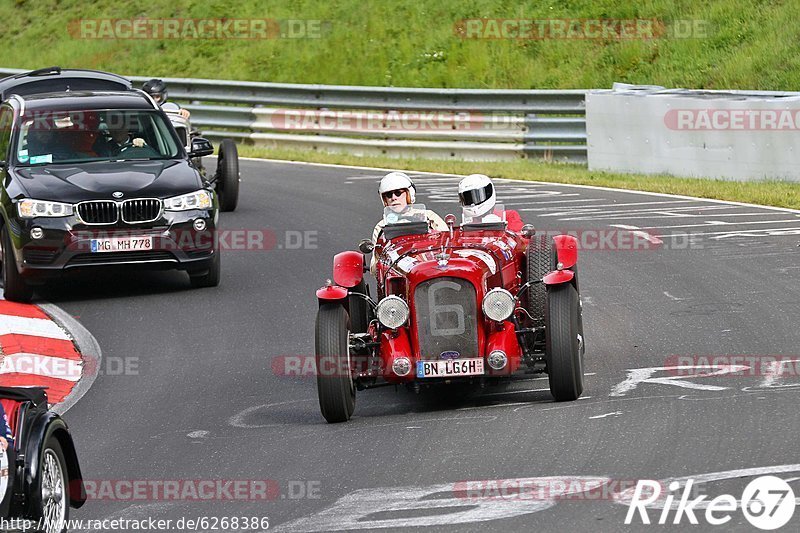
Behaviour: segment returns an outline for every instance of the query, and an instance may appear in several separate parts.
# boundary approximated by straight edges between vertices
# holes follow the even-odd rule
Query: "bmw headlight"
[[[202,189],[197,191],[179,196],[168,198],[164,200],[164,209],[168,211],[183,211],[197,209],[210,209],[213,204],[211,194],[206,190]]]
[[[31,199],[24,199],[17,202],[18,213],[21,218],[52,217],[61,217],[73,215],[74,210],[73,205],[59,202],[46,201]]]
[[[378,305],[376,311],[377,318],[382,325],[391,329],[395,329],[405,324],[409,316],[409,308],[405,301],[401,298],[394,295],[390,295],[381,300]]]
[[[510,292],[502,288],[495,288],[487,292],[483,300],[482,307],[484,313],[489,319],[500,322],[505,320],[511,316],[515,308],[515,298]]]

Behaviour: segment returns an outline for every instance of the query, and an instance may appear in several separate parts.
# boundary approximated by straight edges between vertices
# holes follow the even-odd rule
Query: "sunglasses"
[[[402,188],[404,189],[398,189],[382,193],[382,197],[387,200],[388,200],[396,196],[396,197],[400,197],[404,195],[407,191],[408,189]]]

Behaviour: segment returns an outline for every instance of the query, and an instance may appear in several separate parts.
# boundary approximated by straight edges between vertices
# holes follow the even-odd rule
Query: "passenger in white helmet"
[[[388,207],[399,213],[409,209],[416,199],[416,189],[409,176],[402,172],[391,172],[382,179],[379,186],[379,194],[384,207]],[[432,231],[447,231],[448,227],[442,218],[430,209],[425,211]],[[373,244],[377,242],[382,232],[385,223],[382,218],[375,226],[372,237]],[[374,276],[377,261],[376,254],[373,254],[371,262],[371,270]]]
[[[505,218],[508,230],[518,232],[522,230],[523,222],[518,212],[514,210],[505,210],[497,212],[496,192],[493,183],[489,177],[481,174],[472,174],[459,181],[458,192],[464,220],[487,222],[498,222]]]

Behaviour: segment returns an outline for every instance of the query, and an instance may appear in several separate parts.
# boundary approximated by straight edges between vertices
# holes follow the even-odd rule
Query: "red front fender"
[[[561,270],[559,271],[554,271],[544,276],[543,281],[544,285],[556,285],[566,283],[572,281],[574,277],[574,272],[570,270]]]
[[[576,265],[578,257],[578,242],[576,238],[570,235],[558,235],[553,238],[554,240],[557,253],[557,259],[558,263],[561,263],[561,269],[570,269]]]
[[[330,301],[341,300],[345,299],[348,295],[348,291],[346,288],[334,285],[325,286],[317,290],[316,293],[317,298],[322,301]]]
[[[350,288],[354,287],[360,283],[363,277],[364,267],[364,257],[362,253],[354,251],[346,251],[335,255],[333,263],[333,277],[336,284],[345,287]]]

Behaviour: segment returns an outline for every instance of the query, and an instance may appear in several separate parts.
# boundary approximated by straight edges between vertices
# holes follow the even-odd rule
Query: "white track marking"
[[[624,207],[627,206],[652,205],[663,205],[679,203],[689,203],[692,201],[686,200],[677,200],[675,201],[658,201],[644,202],[622,203],[615,203],[599,205],[583,206],[576,206],[574,207],[566,206],[562,209],[568,209],[577,211],[597,209]],[[548,210],[551,208],[524,208],[519,211],[543,211]],[[607,201],[607,199],[595,199],[595,201]],[[630,210],[634,212],[638,210]]]
[[[594,416],[587,417],[590,419],[601,419],[609,417],[616,417],[624,413],[621,412],[623,411],[614,411],[616,412],[612,412]]]
[[[747,230],[740,230],[717,232],[699,232],[683,233],[661,234],[656,236],[662,239],[667,238],[675,238],[679,237],[683,238],[693,236],[724,236],[731,237],[735,236],[752,237],[761,237],[776,236],[795,235],[800,234],[800,227],[786,227],[782,228],[757,229]],[[775,232],[791,232],[789,233],[773,233]],[[765,235],[758,235],[758,233],[765,233]]]
[[[699,224],[676,225],[668,226],[642,226],[641,229],[650,230],[677,229],[681,228],[702,227],[707,228],[711,226],[735,226],[744,225],[767,224],[777,224],[798,222],[798,219],[784,219],[782,220],[748,221],[736,222],[719,221],[715,220],[711,221],[705,221],[705,223]]]
[[[518,180],[503,178],[494,178],[494,183],[503,183],[524,184],[531,186],[561,187],[620,193],[626,193],[645,196],[687,200],[701,202],[731,205],[800,214],[800,210],[773,206],[767,206],[749,203],[724,200],[701,198],[691,196],[616,188],[588,185],[569,184],[543,181]],[[344,165],[325,163],[314,163],[265,158],[239,157],[240,160],[304,166],[315,166],[331,168],[342,168],[383,172],[390,172],[396,170],[382,167],[374,167],[351,165]],[[408,171],[415,175],[438,176],[457,178],[462,178],[466,175],[437,172],[419,171]]]
[[[2,315],[0,318],[0,335],[13,334],[17,334],[52,338],[64,340],[71,340],[69,336],[54,322],[50,319],[32,318],[7,315]]]
[[[665,291],[664,290],[663,294],[673,301],[684,301],[687,299],[685,298],[679,298],[672,295],[669,292]]]
[[[714,377],[746,370],[751,367],[743,365],[678,365],[676,366],[641,368],[628,370],[628,376],[626,380],[615,385],[609,396],[624,396],[638,387],[642,383],[677,386],[683,388],[708,391],[721,391],[730,388],[692,382],[687,379]],[[655,378],[651,376],[658,372],[690,371],[688,370],[713,370],[715,371],[702,373],[692,372],[689,376],[677,375]]]
[[[261,410],[279,406],[311,401],[314,399],[304,399],[302,400],[295,400],[264,404],[249,407],[232,416],[228,420],[228,424],[235,427],[250,429],[269,427],[278,426],[283,424],[268,424],[264,425],[256,424],[247,424],[244,420],[253,413]]]

